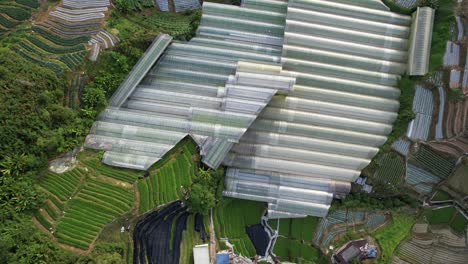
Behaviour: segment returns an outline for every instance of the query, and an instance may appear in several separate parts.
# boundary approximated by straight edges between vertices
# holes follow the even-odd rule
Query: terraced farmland
[[[143,173],[139,171],[117,168],[105,165],[99,159],[99,158],[92,154],[92,151],[86,151],[79,154],[79,158],[81,162],[89,168],[93,170],[96,175],[101,175],[115,179],[124,182],[130,183],[134,183],[138,177],[143,175]]]
[[[216,234],[218,238],[228,238],[229,242],[234,245],[234,252],[237,254],[241,254],[244,256],[255,256],[256,252],[253,245],[245,231],[245,227],[251,225],[259,223],[262,214],[265,208],[265,204],[257,202],[245,200],[230,199],[226,205],[220,205],[214,209],[213,218]]]
[[[103,164],[101,169],[96,170],[90,167],[81,166],[70,171],[62,174],[49,173],[39,181],[39,185],[49,193],[49,198],[45,204],[36,212],[34,217],[38,224],[47,229],[57,242],[83,250],[87,250],[106,224],[119,216],[128,212],[134,203],[134,196],[133,187],[125,188],[120,185],[99,179],[101,171],[107,171]],[[132,175],[127,177],[136,179],[136,172]],[[122,175],[128,173],[124,170],[120,172]]]
[[[57,230],[54,235],[60,243],[69,245],[86,250],[92,242],[97,236],[105,224],[128,211],[132,205],[133,201],[133,192],[130,188],[128,190],[100,180],[89,179],[79,193],[73,200],[69,202],[67,211],[63,218],[57,223]]]
[[[426,145],[422,145],[418,151],[414,154],[414,158],[420,165],[433,173],[437,176],[441,178],[445,178],[451,173],[454,166],[454,162],[446,157],[444,157],[437,152],[436,152]]]
[[[79,169],[74,170],[61,174],[49,173],[39,182],[40,186],[47,190],[50,193],[54,195],[62,202],[67,201],[74,193],[77,189],[81,180],[82,180],[85,174],[83,170]]]
[[[191,183],[197,170],[197,166],[196,162],[193,158],[196,152],[194,141],[184,140],[170,152],[160,161],[150,169],[150,176],[138,181],[138,188],[140,195],[140,205],[139,212],[144,213],[159,205],[167,203],[181,198],[182,196],[181,186],[189,186]]]

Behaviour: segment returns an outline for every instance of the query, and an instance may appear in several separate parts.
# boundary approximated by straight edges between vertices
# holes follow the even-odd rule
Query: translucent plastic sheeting
[[[354,4],[353,1],[348,1],[347,4],[339,3],[337,1],[317,0],[289,0],[289,7],[293,7],[306,9],[310,9],[322,12],[339,15],[347,16],[349,17],[367,20],[405,26],[409,25],[411,22],[411,18],[408,16],[401,15],[387,11],[382,11],[384,10],[362,8],[359,3],[364,1],[358,1],[358,4]]]
[[[425,75],[429,70],[429,65],[430,53],[432,37],[433,27],[435,15],[435,10],[429,7],[418,7],[417,11],[413,15],[413,22],[411,30],[410,44],[409,49],[408,72],[409,75]]]
[[[109,105],[115,107],[120,107],[131,93],[133,92],[136,87],[150,69],[159,58],[170,43],[172,41],[172,37],[166,34],[160,34],[153,42],[145,53],[137,63],[124,81],[113,95],[109,101]]]
[[[334,51],[357,56],[366,56],[370,58],[376,59],[393,61],[403,63],[407,61],[407,55],[406,51],[392,49],[357,43],[327,38],[327,37],[303,35],[286,31],[285,36],[284,44],[291,45],[301,46],[310,48],[321,49],[328,51]]]
[[[261,132],[252,130],[248,130],[241,139],[241,142],[263,144],[274,146],[290,147],[291,148],[307,150],[333,154],[339,154],[356,157],[360,157],[368,159],[372,158],[378,152],[378,148],[354,144],[349,144],[335,141],[309,137],[307,136],[302,136],[286,135],[277,133]]]
[[[349,193],[351,186],[350,182],[332,180],[328,179],[302,176],[291,174],[285,174],[269,171],[236,169],[234,168],[228,168],[226,172],[226,179],[230,181],[236,181],[240,182],[245,181],[251,181],[259,183],[269,184],[292,187],[295,188],[301,188],[342,195]]]
[[[238,168],[258,170],[273,171],[281,173],[287,173],[306,176],[330,179],[334,179],[342,181],[353,181],[359,177],[360,171],[349,169],[338,168],[331,166],[326,166],[315,163],[304,163],[293,161],[289,161],[280,159],[246,156],[229,154],[223,162],[226,166]]]

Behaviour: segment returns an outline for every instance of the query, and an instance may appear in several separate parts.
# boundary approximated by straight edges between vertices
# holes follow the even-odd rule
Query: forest
[[[47,196],[36,182],[47,173],[48,161],[81,145],[93,122],[101,110],[105,108],[108,99],[157,34],[161,32],[180,34],[180,40],[193,34],[199,14],[176,15],[166,14],[175,24],[171,28],[161,23],[164,18],[153,8],[144,19],[127,10],[125,14],[116,11],[111,13],[108,26],[122,31],[119,45],[112,50],[103,51],[95,63],[85,58],[81,63],[74,59],[74,72],[61,63],[50,59],[65,70],[60,70],[52,64],[35,60],[32,51],[41,54],[62,54],[82,51],[84,46],[58,46],[51,41],[63,41],[56,35],[33,27],[27,19],[36,13],[47,9],[47,4],[40,7],[36,1],[16,1],[11,9],[0,3],[1,20],[0,43],[0,226],[0,263],[114,263],[115,257],[113,245],[98,246],[95,254],[82,257],[61,249],[31,223],[31,216],[46,202]],[[70,90],[74,85],[74,77],[78,71],[85,73],[87,82],[80,90],[76,99],[70,100]],[[48,1],[53,5],[58,1]],[[12,18],[4,18],[15,16],[14,23]],[[9,30],[3,30],[7,25]],[[32,30],[38,34],[31,34]]]

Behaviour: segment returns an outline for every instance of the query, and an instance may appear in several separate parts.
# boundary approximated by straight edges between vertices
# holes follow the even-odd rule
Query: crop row
[[[81,177],[79,172],[70,171],[66,173],[62,174],[49,173],[41,180],[40,185],[53,194],[57,196],[60,200],[65,201],[69,199],[72,195],[76,189]]]
[[[180,187],[183,186],[190,187],[196,166],[193,160],[189,160],[192,154],[185,149],[184,153],[178,155],[176,160],[167,163],[160,167],[158,171],[138,183],[138,186],[140,194],[140,213],[144,213],[155,206],[179,199],[180,197]]]
[[[63,75],[64,71],[63,67],[59,64],[48,61],[44,61],[34,57],[26,52],[26,51],[20,48],[16,47],[12,47],[13,50],[26,59],[43,67],[45,67],[51,70],[57,75]]]
[[[441,178],[446,178],[451,172],[454,165],[453,161],[442,156],[428,147],[423,144],[418,151],[414,156],[417,161],[426,168],[437,176]]]
[[[54,54],[63,54],[77,52],[81,51],[85,51],[85,47],[83,44],[79,44],[74,46],[62,47],[53,46],[48,44],[45,40],[40,37],[33,35],[27,37],[28,40],[35,45],[45,51]]]
[[[34,26],[31,28],[36,32],[40,33],[43,37],[52,42],[58,45],[63,46],[75,46],[80,44],[85,43],[89,40],[89,37],[85,37],[85,36],[81,37],[71,38],[64,38],[57,35],[47,30],[40,27]]]
[[[15,0],[16,2],[25,6],[27,6],[31,8],[38,8],[40,6],[38,0]]]
[[[393,186],[397,186],[401,181],[405,171],[405,163],[404,159],[397,154],[393,152],[391,152],[382,157],[380,161],[381,166],[379,168],[375,173],[374,178],[378,181],[384,183],[389,183]]]
[[[42,226],[48,230],[50,230],[53,226],[51,222],[47,219],[46,218],[40,211],[37,211],[34,215],[35,217]]]
[[[58,211],[54,208],[53,207],[52,202],[46,202],[43,207],[43,208],[47,213],[53,220],[58,220],[60,212],[56,212]]]
[[[89,159],[91,160],[83,160],[82,162],[87,166],[93,169],[98,173],[103,175],[109,177],[122,181],[130,183],[133,183],[137,178],[140,174],[139,172],[122,169],[116,169],[109,166],[103,164],[97,160],[93,159]]]
[[[33,45],[26,41],[23,41],[19,43],[20,46],[26,50],[39,57],[45,57],[46,55],[43,51],[37,48]]]
[[[12,28],[20,24],[21,24],[21,22],[13,21],[10,20],[6,18],[2,15],[0,13],[0,25],[1,25],[6,28]]]
[[[92,179],[88,179],[85,186],[82,188],[76,198],[69,202],[69,209],[57,226],[58,233],[57,237],[61,239],[61,243],[67,244],[73,246],[86,249],[89,245],[96,237],[105,224],[109,222],[113,219],[129,210],[133,202],[133,195],[132,191],[103,181]]]
[[[84,55],[84,53],[82,52],[74,52],[76,53],[71,53],[63,55],[59,57],[59,60],[66,64],[71,70],[74,70],[75,69],[83,63]]]
[[[2,13],[6,14],[10,17],[12,18],[20,21],[28,19],[30,16],[31,18],[31,11],[28,9],[23,9],[19,7],[13,6],[0,6],[0,13]]]

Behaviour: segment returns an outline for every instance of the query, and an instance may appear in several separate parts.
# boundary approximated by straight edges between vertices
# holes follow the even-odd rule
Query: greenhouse
[[[100,115],[85,143],[86,147],[105,150],[103,162],[109,165],[146,170],[186,136],[192,137],[199,145],[203,163],[210,167],[227,166],[224,196],[267,202],[270,218],[314,216],[325,216],[333,198],[345,196],[350,190],[350,185],[378,152],[379,146],[385,142],[397,115],[400,91],[396,86],[400,77],[407,69],[411,17],[394,14],[378,0],[291,0],[287,2],[279,0],[243,0],[241,7],[205,2],[200,25],[194,38],[187,42],[172,41],[168,35],[160,35],[154,42],[113,96],[109,107]]]

